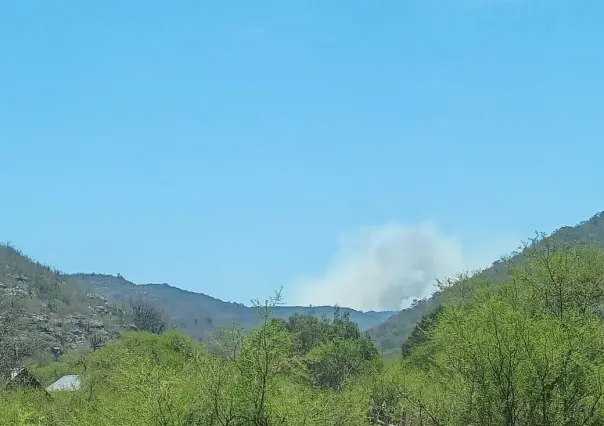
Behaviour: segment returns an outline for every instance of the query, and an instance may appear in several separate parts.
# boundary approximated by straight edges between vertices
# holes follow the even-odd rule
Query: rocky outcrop
[[[73,350],[90,349],[96,349],[109,340],[119,336],[119,331],[131,329],[130,325],[121,322],[126,315],[124,311],[118,307],[109,303],[101,296],[93,294],[87,294],[88,306],[84,305],[83,312],[64,314],[59,311],[53,313],[55,303],[48,302],[42,305],[38,312],[27,312],[26,316],[31,329],[37,332],[42,350],[56,358],[65,353]],[[14,297],[22,299],[31,298],[30,292],[20,286],[9,286],[0,282],[0,298]],[[27,281],[20,277],[19,282]]]
[[[58,357],[67,351],[85,349],[97,349],[106,341],[118,336],[121,331],[128,329],[128,314],[117,304],[108,302],[103,295],[97,293],[88,286],[75,280],[53,268],[35,261],[22,253],[9,244],[0,244],[0,322],[14,330],[17,325],[22,338],[27,340],[28,353],[23,355],[29,357],[36,354],[34,350],[39,349],[48,356]]]

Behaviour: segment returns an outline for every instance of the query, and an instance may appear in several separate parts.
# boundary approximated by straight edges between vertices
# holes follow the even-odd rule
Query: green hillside
[[[409,308],[401,311],[384,322],[372,328],[369,332],[376,344],[387,351],[397,351],[410,335],[423,316],[431,312],[446,301],[448,296],[454,289],[448,289],[443,292],[438,291],[429,298],[420,301]],[[601,212],[575,226],[566,226],[562,227],[543,239],[537,239],[541,244],[545,242],[581,243],[592,242],[600,246],[604,246],[604,212]],[[496,261],[489,267],[481,271],[473,277],[468,277],[470,282],[480,282],[484,279],[497,283],[505,281],[508,277],[508,265],[519,265],[525,258],[525,249],[517,253],[513,253],[509,258]],[[468,280],[460,280],[463,284],[468,284]]]
[[[45,360],[55,358],[65,353],[88,351],[116,338],[122,332],[135,329],[130,303],[134,300],[142,300],[157,308],[162,312],[168,328],[176,328],[197,339],[204,339],[208,334],[236,324],[247,329],[257,327],[260,320],[255,309],[241,304],[222,301],[204,294],[190,292],[164,284],[135,285],[122,277],[100,274],[66,274],[32,259],[9,244],[1,244],[0,249],[0,339],[2,346],[0,368],[6,370],[27,359]],[[388,319],[395,312],[362,312],[346,308],[341,308],[363,331]],[[296,313],[332,317],[335,308],[328,306],[312,307],[276,306],[273,313],[276,318],[286,319]]]
[[[0,425],[133,426],[163,425],[234,426],[442,426],[495,425],[536,426],[604,425],[604,250],[592,245],[568,245],[548,237],[523,252],[523,263],[514,265],[505,273],[509,278],[495,285],[483,276],[444,284],[441,295],[446,304],[425,317],[396,359],[385,360],[375,346],[347,315],[337,311],[331,319],[294,315],[287,320],[271,318],[275,299],[259,310],[262,320],[258,327],[243,333],[235,329],[205,343],[196,342],[179,332],[128,332],[100,349],[81,356],[65,356],[55,362],[28,366],[32,381],[0,386]],[[66,374],[79,376],[80,388],[69,392],[40,389]]]

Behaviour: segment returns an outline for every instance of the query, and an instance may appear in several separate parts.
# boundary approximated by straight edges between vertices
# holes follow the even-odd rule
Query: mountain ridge
[[[154,303],[165,312],[169,327],[178,328],[194,338],[203,339],[210,333],[237,324],[245,328],[253,328],[258,320],[254,308],[240,303],[224,301],[209,295],[179,288],[167,283],[136,284],[119,275],[96,273],[66,274],[34,260],[7,243],[0,246],[0,300],[18,297],[23,301],[26,308],[26,319],[39,334],[46,349],[59,352],[87,347],[96,336],[109,339],[132,327],[127,305],[133,299],[142,298]],[[341,313],[348,313],[352,321],[357,323],[362,331],[368,331],[375,343],[385,350],[399,349],[422,318],[442,304],[444,294],[436,291],[430,298],[419,301],[403,311],[361,311],[345,307],[338,307]],[[545,241],[574,242],[594,242],[604,247],[604,212],[600,212],[574,226],[563,226],[546,237]],[[277,306],[272,310],[275,317],[285,319],[296,313],[332,317],[336,306]],[[512,253],[509,258],[496,260],[488,267],[477,273],[476,277],[486,277],[493,281],[504,280],[507,275],[507,262],[518,263],[523,261],[523,251]]]
[[[143,298],[155,304],[165,313],[168,326],[179,329],[194,338],[204,339],[209,332],[218,332],[223,328],[237,324],[244,328],[253,328],[259,319],[254,308],[235,302],[226,302],[208,295],[179,288],[166,283],[140,285],[132,283],[120,275],[98,274],[68,274],[33,259],[9,243],[2,243],[0,249],[0,339],[25,337],[2,334],[2,330],[11,330],[19,322],[19,332],[26,333],[31,346],[30,351],[14,359],[32,356],[39,360],[48,360],[70,351],[94,350],[108,341],[119,337],[122,332],[135,329],[129,303],[132,299]],[[348,313],[363,331],[386,319],[395,312],[363,312],[343,307],[339,311]],[[332,316],[335,308],[330,306],[309,307],[277,306],[272,314],[278,318],[286,319],[295,313]],[[20,307],[11,314],[14,305]]]
[[[101,294],[109,300],[121,303],[127,303],[136,298],[142,298],[154,303],[166,314],[169,326],[176,327],[196,338],[203,338],[210,332],[217,332],[222,327],[230,327],[234,323],[246,328],[254,327],[257,323],[257,318],[254,308],[237,302],[225,301],[203,293],[182,289],[167,283],[156,283],[138,284],[119,276],[109,274],[89,273],[70,274],[69,278],[82,284]],[[398,311],[363,311],[338,306],[341,313],[348,313],[352,321],[356,322],[363,332],[384,321]],[[272,310],[272,315],[278,318],[286,319],[296,313],[331,317],[336,307],[327,305],[313,306],[277,305]]]

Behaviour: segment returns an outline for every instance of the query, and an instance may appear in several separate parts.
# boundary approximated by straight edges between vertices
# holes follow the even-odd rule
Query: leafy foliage
[[[287,322],[283,321],[285,327],[293,336],[293,350],[298,356],[303,357],[307,371],[309,383],[316,387],[324,389],[341,390],[351,378],[361,374],[364,369],[379,367],[379,353],[368,336],[360,333],[358,325],[351,320],[348,312],[342,314],[339,308],[335,308],[333,321],[329,321],[326,317],[305,316],[296,314],[290,317]]]
[[[401,354],[403,358],[409,357],[417,347],[425,344],[432,338],[435,327],[440,316],[444,309],[443,306],[439,306],[435,310],[424,316],[414,328],[409,338],[405,341],[401,347]]]
[[[280,299],[276,297],[256,306],[263,326],[244,334],[236,332],[225,334],[232,337],[203,345],[176,331],[157,334],[142,332],[125,333],[119,341],[110,342],[102,348],[85,356],[67,357],[56,363],[30,368],[37,376],[49,382],[68,372],[82,375],[84,387],[81,391],[67,394],[54,393],[52,401],[41,400],[35,393],[7,392],[0,401],[0,419],[9,419],[17,424],[78,425],[199,425],[208,426],[231,425],[366,425],[366,416],[361,393],[355,392],[355,380],[363,380],[362,368],[350,372],[346,385],[327,389],[312,382],[310,369],[316,356],[309,354],[318,347],[330,348],[329,344],[321,343],[312,346],[306,355],[295,345],[296,333],[288,329],[285,321],[271,318],[271,310]],[[351,345],[356,348],[365,347],[365,353],[377,353],[375,347],[369,348],[370,341],[358,333],[352,335],[347,332],[346,318],[332,321],[325,320],[326,332],[339,334],[341,345]],[[320,358],[327,364],[340,362],[341,354],[324,350]],[[308,318],[298,317],[298,321],[308,323]],[[357,340],[363,344],[355,347]]]
[[[472,295],[447,306],[437,316],[423,322],[429,325],[427,333],[418,332],[417,345],[408,345],[406,357],[396,371],[396,380],[380,380],[381,392],[376,392],[389,409],[381,413],[386,420],[398,419],[430,425],[578,425],[596,425],[604,423],[604,363],[600,355],[604,349],[604,329],[601,318],[604,254],[599,248],[587,245],[569,245],[548,240],[538,240],[524,251],[524,263],[510,268],[508,281],[500,285],[476,284]],[[458,291],[461,283],[451,283],[450,291]]]
[[[525,244],[512,254],[496,261],[489,267],[484,270],[458,277],[454,280],[456,288],[464,286],[470,290],[475,286],[486,281],[493,283],[503,283],[510,279],[509,266],[517,267],[527,260],[532,245],[557,244],[593,244],[598,247],[604,247],[604,211],[575,226],[568,226],[560,228],[549,236],[538,234],[529,244]],[[400,348],[413,332],[415,327],[423,317],[442,305],[446,305],[459,289],[453,289],[449,286],[442,287],[437,286],[435,293],[429,298],[421,300],[368,330],[372,338],[378,346],[385,350]]]
[[[71,354],[55,362],[31,366],[30,371],[46,385],[66,373],[81,375],[84,388],[75,392],[53,393],[52,400],[35,391],[7,390],[0,393],[0,424],[88,425],[327,426],[433,426],[502,425],[515,426],[604,425],[604,253],[599,246],[538,238],[524,248],[521,261],[506,262],[505,278],[497,279],[484,275],[464,276],[440,284],[439,294],[443,302],[413,328],[412,337],[402,348],[402,357],[385,362],[368,336],[362,333],[346,312],[335,310],[333,318],[296,314],[286,320],[272,315],[280,303],[280,293],[262,303],[255,303],[259,327],[250,331],[234,326],[202,344],[176,331],[162,333],[130,332],[87,354]]]

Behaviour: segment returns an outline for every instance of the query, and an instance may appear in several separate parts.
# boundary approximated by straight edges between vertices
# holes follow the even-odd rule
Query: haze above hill
[[[431,296],[436,278],[443,278],[468,269],[479,269],[481,276],[502,279],[506,273],[505,266],[499,259],[502,254],[509,254],[519,247],[519,239],[509,238],[510,249],[474,265],[469,265],[458,242],[443,235],[434,225],[425,223],[416,228],[393,225],[378,230],[370,229],[342,241],[341,256],[336,258],[322,278],[307,280],[301,287],[308,286],[307,298],[319,294],[315,300],[324,297],[347,301],[396,305],[400,306],[410,298],[424,299],[397,314],[395,309],[382,312],[369,311],[364,313],[345,308],[362,330],[368,330],[378,345],[387,350],[397,348],[405,341],[415,324],[425,315],[442,302],[439,292]],[[225,302],[212,297],[183,290],[164,284],[135,285],[121,277],[95,274],[77,274],[72,276],[114,301],[123,302],[142,294],[155,301],[168,314],[170,321],[193,336],[200,337],[222,325],[236,322],[252,328],[255,320],[251,310],[241,304]],[[601,212],[575,226],[565,226],[556,230],[549,238],[555,241],[574,242],[593,241],[604,244],[604,220]],[[334,307],[324,306],[312,307],[278,307],[274,313],[277,317],[286,318],[295,312],[331,316]],[[521,252],[512,257],[512,262],[520,262],[523,256]],[[489,257],[488,251],[484,250],[482,254]]]
[[[446,297],[444,292],[436,292],[432,296],[421,301],[391,317],[386,321],[374,327],[370,333],[377,345],[387,350],[397,350],[411,334],[413,328],[421,319],[425,315],[429,313],[443,303]],[[591,243],[604,248],[604,212],[600,212],[574,226],[562,226],[542,240],[538,240],[540,245],[550,242],[557,243]],[[495,259],[492,265],[477,272],[474,277],[487,279],[495,283],[504,281],[508,276],[508,265],[517,265],[523,261],[524,257],[523,250],[519,250],[504,261]]]
[[[480,269],[488,266],[496,259],[516,249],[520,244],[520,237],[510,233],[498,238],[486,238],[479,244],[472,247],[465,246],[456,238],[445,234],[433,223],[425,222],[412,226],[393,222],[384,226],[362,228],[355,232],[346,233],[340,238],[338,251],[333,257],[322,274],[299,279],[291,283],[292,299],[299,305],[320,304],[340,305],[365,310],[398,310],[408,306],[413,299],[429,296],[434,290],[435,281],[466,270]]]

